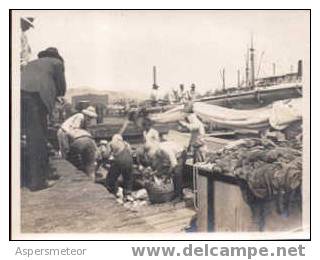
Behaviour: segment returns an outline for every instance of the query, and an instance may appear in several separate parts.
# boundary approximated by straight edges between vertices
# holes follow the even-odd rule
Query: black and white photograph
[[[310,12],[306,10],[10,10],[11,32],[11,174],[11,235],[13,239],[63,239],[66,234],[76,238],[130,239],[137,235],[146,239],[166,237],[190,240],[202,238],[212,240],[222,238],[231,240],[252,239],[304,239],[310,237]]]

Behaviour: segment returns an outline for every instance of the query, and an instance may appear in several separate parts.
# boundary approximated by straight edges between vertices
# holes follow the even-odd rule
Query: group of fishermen
[[[161,98],[161,96],[159,90],[159,86],[155,84],[153,85],[150,96],[153,107],[154,106],[158,105],[159,101],[163,99],[170,103],[184,103],[196,100],[200,95],[196,91],[196,84],[192,83],[189,90],[186,90],[184,84],[180,84],[178,90],[174,89],[173,89],[171,93],[167,93],[164,98]]]
[[[124,200],[130,201],[134,200],[131,195],[133,184],[133,169],[134,161],[132,148],[123,138],[120,131],[112,137],[111,141],[101,140],[97,145],[88,130],[91,120],[97,117],[94,107],[90,106],[89,107],[67,119],[61,126],[57,134],[59,142],[59,154],[84,172],[94,180],[99,167],[110,164],[105,182],[107,189],[116,196],[118,189],[118,179],[122,175],[123,185],[123,196]],[[205,152],[205,145],[202,138],[205,133],[204,125],[195,114],[191,113],[184,121],[179,121],[180,125],[188,129],[191,133],[189,145],[187,149],[181,144],[171,141],[162,141],[159,133],[153,126],[152,120],[147,116],[134,121],[137,127],[143,128],[143,144],[135,150],[137,168],[149,167],[155,172],[157,176],[167,176],[173,179],[175,198],[180,201],[183,197],[183,189],[184,169],[187,153],[192,154],[194,162],[203,161]]]

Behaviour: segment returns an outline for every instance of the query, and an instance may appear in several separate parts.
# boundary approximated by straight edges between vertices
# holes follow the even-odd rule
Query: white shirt
[[[160,142],[159,132],[156,129],[152,128],[150,129],[149,130],[149,131],[144,130],[143,133],[144,141],[145,143],[152,142]]]
[[[184,103],[185,102],[187,101],[187,92],[185,90],[181,90],[180,88],[179,92],[179,96],[180,102]]]
[[[191,134],[190,141],[190,145],[192,145],[196,143],[198,139],[205,135],[205,127],[203,123],[199,120],[195,114],[188,115],[189,123],[181,121],[180,122],[182,125],[189,129],[189,130]]]
[[[25,32],[22,31],[21,34],[20,38],[21,42],[20,60],[20,65],[24,66],[25,65],[29,62],[31,54],[31,49],[28,43],[28,39]]]
[[[65,132],[69,134],[73,132],[75,129],[79,129],[83,127],[82,126],[84,121],[84,115],[81,113],[77,113],[67,119],[61,126],[61,127]]]
[[[163,152],[168,158],[170,162],[171,167],[175,167],[178,163],[177,159],[179,155],[183,152],[184,148],[184,147],[180,145],[175,142],[169,141],[165,141],[167,142],[162,142],[159,144],[159,148],[158,152]]]

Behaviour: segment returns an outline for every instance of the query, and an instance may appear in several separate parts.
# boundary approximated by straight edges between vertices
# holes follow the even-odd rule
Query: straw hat
[[[91,106],[87,107],[88,108],[82,110],[82,112],[83,114],[88,116],[92,118],[96,118],[97,116],[95,108],[92,106]]]

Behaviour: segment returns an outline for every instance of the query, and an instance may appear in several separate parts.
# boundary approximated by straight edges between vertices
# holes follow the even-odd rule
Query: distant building
[[[107,106],[108,104],[108,99],[109,99],[108,95],[87,94],[86,94],[84,95],[72,96],[72,106],[76,108],[80,102],[87,102],[88,100],[89,105],[93,105],[101,104]]]

